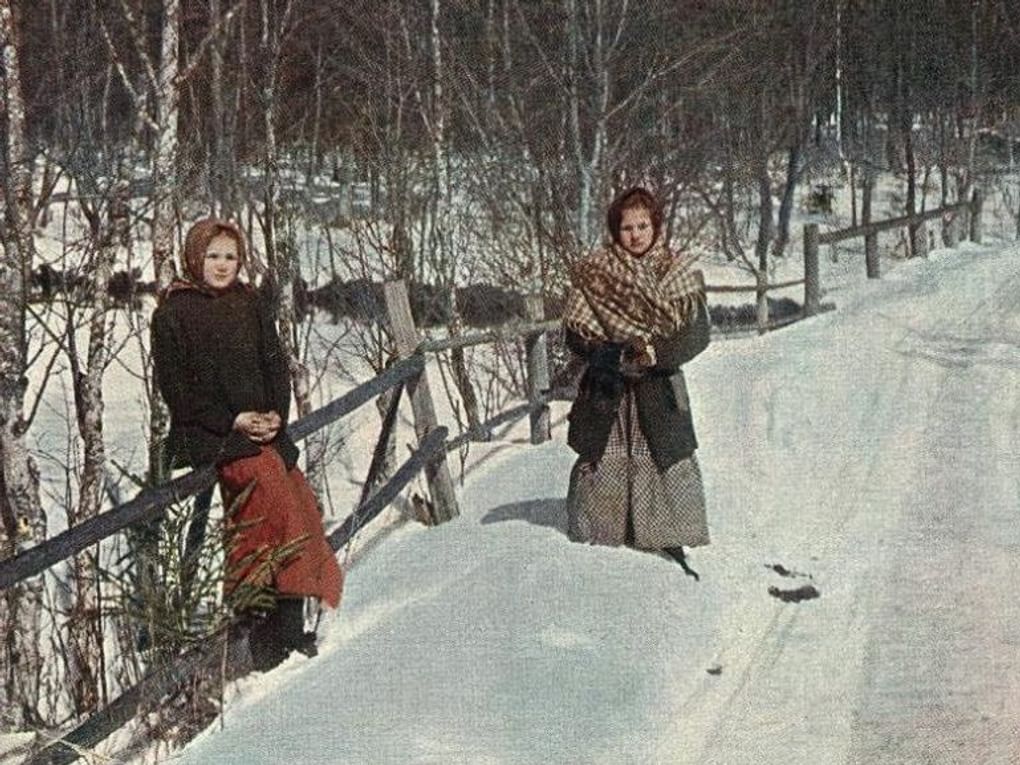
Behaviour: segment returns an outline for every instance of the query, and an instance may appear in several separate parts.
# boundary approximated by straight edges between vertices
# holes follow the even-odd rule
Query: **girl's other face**
[[[626,208],[622,213],[619,231],[620,244],[632,255],[639,257],[647,252],[653,243],[655,234],[649,211],[643,207]]]
[[[215,289],[225,289],[231,286],[237,278],[239,269],[239,258],[237,241],[230,235],[221,233],[211,239],[207,248],[203,263],[203,279],[206,285]]]

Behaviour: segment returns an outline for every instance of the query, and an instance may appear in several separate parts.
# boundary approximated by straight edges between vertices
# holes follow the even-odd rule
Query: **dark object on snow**
[[[279,665],[295,650],[312,657],[317,654],[315,632],[304,632],[304,598],[281,597],[277,600],[276,607],[264,615],[254,617],[248,639],[254,670],[259,671],[267,671]]]
[[[832,204],[834,200],[834,192],[832,186],[825,184],[820,184],[813,187],[808,196],[806,206],[808,212],[817,213],[823,212],[828,213],[832,213]]]
[[[774,563],[776,564],[766,565],[767,568],[784,577],[790,578],[791,577],[799,577],[811,579],[813,575],[788,569],[780,563]]]
[[[700,581],[700,577],[698,573],[691,568],[688,563],[682,546],[664,548],[664,552],[670,555],[681,567],[687,575],[693,577],[696,581]]]
[[[757,326],[757,307],[753,304],[748,303],[739,306],[717,305],[709,305],[712,326],[724,332]],[[778,324],[802,314],[802,306],[795,301],[786,297],[777,299],[767,298],[770,321],[773,325]]]
[[[723,668],[721,665],[716,664],[706,670],[707,673],[714,676],[718,676],[722,674]]]
[[[815,586],[809,584],[793,589],[781,589],[771,585],[768,590],[769,594],[787,603],[795,603],[820,597],[820,593]]]

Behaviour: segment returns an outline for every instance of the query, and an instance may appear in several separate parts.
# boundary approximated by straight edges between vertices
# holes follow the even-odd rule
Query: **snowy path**
[[[314,661],[295,657],[275,672],[243,681],[227,708],[224,730],[207,732],[183,752],[184,762],[677,763],[1007,763],[1020,761],[1020,533],[1018,492],[1020,339],[1020,252],[970,249],[903,265],[886,279],[834,296],[841,310],[761,339],[717,343],[690,368],[689,379],[701,441],[714,543],[690,556],[704,579],[696,584],[656,555],[568,544],[562,533],[562,502],[571,456],[561,440],[539,447],[496,448],[473,470],[461,495],[462,517],[438,529],[404,528],[366,555],[351,572],[344,604]],[[788,604],[769,596],[768,587],[792,588],[811,583],[822,593],[818,599]],[[769,567],[776,563],[795,573],[785,578]]]
[[[815,388],[847,399],[839,408],[807,405],[800,416],[776,410],[809,391],[788,379],[769,408],[779,428],[764,440],[807,442],[787,455],[799,462],[800,476],[788,475],[788,491],[799,495],[806,518],[784,517],[785,521],[805,524],[802,538],[825,602],[838,612],[814,611],[815,603],[787,606],[758,638],[755,656],[714,720],[703,750],[691,762],[1011,763],[1020,761],[1020,563],[1016,457],[1019,453],[1017,396],[1020,361],[1020,280],[1009,255],[1004,258],[938,262],[904,286],[882,286],[892,299],[835,326],[829,349],[809,337],[785,337],[786,349],[817,375]],[[813,355],[829,351],[838,363],[828,364]],[[828,421],[831,431],[804,432]],[[798,549],[786,534],[787,551]]]

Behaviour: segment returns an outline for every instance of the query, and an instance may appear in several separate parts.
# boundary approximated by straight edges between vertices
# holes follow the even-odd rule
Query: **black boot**
[[[248,640],[254,670],[264,672],[274,668],[285,660],[290,651],[285,648],[281,635],[280,613],[276,607],[264,614],[259,614],[252,617]]]
[[[263,616],[256,618],[249,633],[249,646],[255,670],[266,671],[280,665],[295,649],[308,656],[315,656],[317,652],[315,644],[316,636],[314,632],[304,632],[304,597],[278,597],[274,608]]]
[[[282,637],[288,652],[296,650],[309,656],[315,655],[315,633],[305,633],[305,599],[301,597],[288,597],[278,599],[277,609],[280,613]]]
[[[693,577],[696,581],[700,581],[700,577],[698,573],[691,568],[687,562],[682,546],[664,548],[664,552],[670,555],[682,568],[686,575]]]

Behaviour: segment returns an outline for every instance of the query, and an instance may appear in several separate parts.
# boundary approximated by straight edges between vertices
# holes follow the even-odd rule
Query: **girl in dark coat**
[[[568,345],[587,363],[569,419],[568,443],[580,455],[571,472],[568,496],[568,533],[574,541],[666,551],[694,578],[682,549],[709,543],[701,475],[695,455],[697,444],[681,366],[702,350],[708,342],[708,319],[702,275],[661,243],[661,213],[656,199],[647,191],[637,187],[616,198],[607,215],[612,244],[579,261],[571,271],[572,286],[563,318]]]
[[[196,223],[187,234],[183,256],[184,279],[175,281],[163,294],[152,319],[152,343],[157,385],[171,412],[168,457],[173,467],[216,465],[225,507],[253,483],[246,502],[232,514],[225,587],[229,594],[242,585],[272,588],[277,593],[276,608],[255,623],[249,637],[256,669],[266,669],[280,662],[293,649],[314,650],[314,633],[304,633],[304,598],[316,598],[334,608],[340,603],[343,575],[325,536],[316,498],[297,465],[298,449],[285,431],[290,402],[288,365],[269,308],[260,294],[237,278],[246,256],[244,236],[234,223],[207,218]]]

